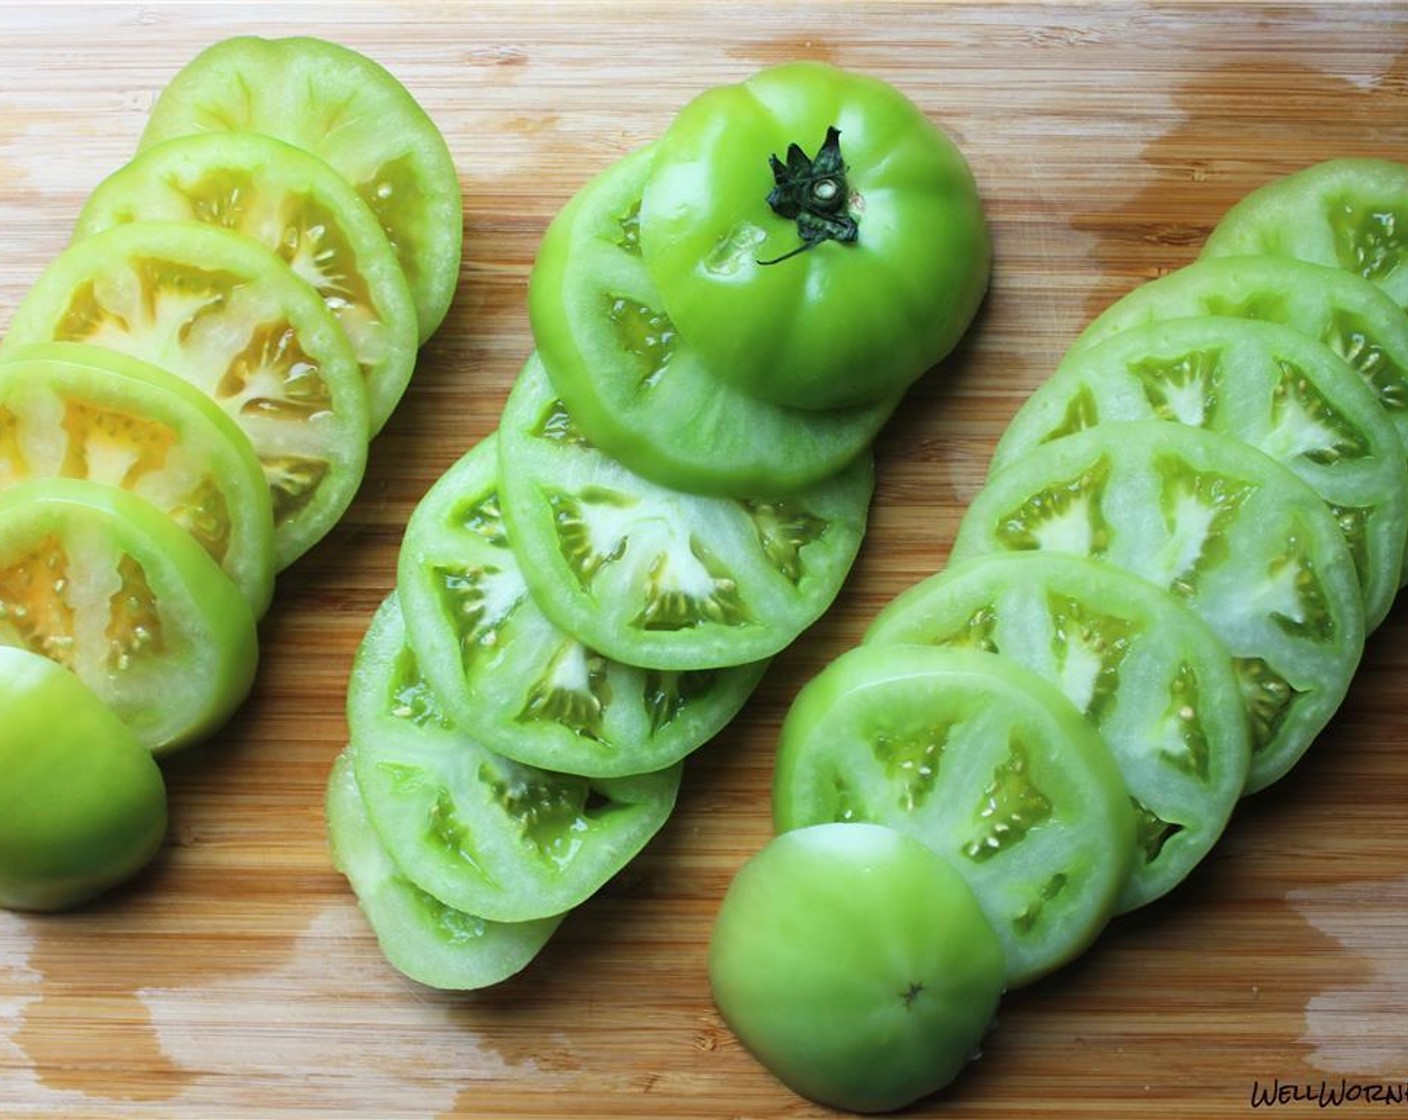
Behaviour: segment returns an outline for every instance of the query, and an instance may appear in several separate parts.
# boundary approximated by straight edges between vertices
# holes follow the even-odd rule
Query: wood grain
[[[731,1039],[709,1001],[703,961],[713,913],[734,869],[768,837],[768,783],[778,724],[800,684],[852,643],[891,595],[940,567],[1002,427],[1088,319],[1124,289],[1189,261],[1224,208],[1265,179],[1325,157],[1359,153],[1408,159],[1408,14],[1400,4],[949,5],[932,3],[504,4],[471,5],[0,7],[0,328],[66,237],[88,191],[129,156],[160,86],[202,46],[231,33],[322,34],[367,52],[403,78],[446,133],[462,177],[467,251],[458,296],[442,331],[425,347],[410,395],[376,443],[361,496],[335,533],[282,579],[262,636],[263,662],[254,696],[217,740],[168,764],[173,823],[158,862],[134,884],[82,912],[47,918],[0,914],[0,1114],[22,1117],[802,1117],[828,1114],[785,1092]],[[995,229],[996,267],[990,299],[962,352],[919,385],[880,441],[872,534],[835,609],[780,659],[740,719],[690,762],[678,812],[645,854],[575,915],[523,976],[478,995],[452,996],[421,989],[388,969],[328,857],[321,816],[323,781],[344,740],[343,693],[354,648],[392,578],[399,538],[414,503],[459,454],[494,428],[511,379],[530,348],[524,289],[538,239],[554,211],[597,169],[663,130],[675,109],[700,89],[800,56],[870,71],[901,86],[957,138],[975,167]],[[1245,1115],[1257,1084],[1395,1085],[1408,1080],[1408,700],[1408,618],[1400,607],[1373,638],[1345,708],[1292,777],[1243,805],[1217,851],[1174,896],[1116,923],[1076,965],[1005,1002],[980,1062],[947,1095],[913,1110],[924,1116],[1189,1117]],[[1369,1115],[1384,1108],[1359,1102],[1333,1111]]]

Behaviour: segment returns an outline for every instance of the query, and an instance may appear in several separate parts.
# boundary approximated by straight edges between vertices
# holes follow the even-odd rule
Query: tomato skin
[[[997,937],[962,876],[918,841],[878,824],[840,823],[811,826],[779,835],[743,867],[726,893],[710,942],[709,971],[714,997],[725,1019],[751,1052],[793,1090],[824,1104],[868,1113],[898,1108],[949,1084],[971,1057],[994,1015],[1002,990],[1004,963]]]
[[[805,61],[762,71],[742,84],[711,89],[684,107],[661,140],[641,202],[642,252],[671,319],[717,374],[764,399],[800,407],[829,408],[873,401],[902,389],[949,353],[970,322],[987,287],[990,242],[974,178],[957,147],[898,91],[876,79]],[[794,142],[812,158],[831,127],[836,126],[858,234],[854,242],[826,240],[782,262],[767,264],[801,245],[797,222],[774,213],[767,200],[774,181],[768,157],[784,158]]]
[[[149,751],[122,722],[70,672],[42,656],[12,647],[0,647],[0,828],[0,907],[46,911],[78,905],[128,878],[147,863],[159,848],[166,826],[166,794],[161,772]]]

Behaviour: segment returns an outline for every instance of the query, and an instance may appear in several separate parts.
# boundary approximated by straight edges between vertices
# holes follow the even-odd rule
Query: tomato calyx
[[[771,209],[782,218],[796,221],[802,244],[777,258],[757,262],[762,266],[779,263],[828,240],[851,244],[858,239],[858,224],[848,208],[850,194],[845,175],[845,166],[840,147],[840,130],[830,125],[814,160],[795,142],[789,146],[785,165],[774,153],[768,157],[775,183],[766,200]]]

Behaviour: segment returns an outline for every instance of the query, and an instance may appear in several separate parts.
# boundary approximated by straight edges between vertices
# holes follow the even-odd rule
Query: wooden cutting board
[[[262,633],[263,663],[254,695],[222,735],[168,765],[172,818],[168,843],[149,873],[86,911],[44,918],[0,913],[0,1114],[23,1117],[801,1117],[827,1114],[786,1092],[737,1045],[712,1008],[703,965],[713,915],[733,871],[767,839],[771,757],[781,719],[800,685],[857,639],[882,603],[942,564],[1000,431],[1083,325],[1121,291],[1189,261],[1225,207],[1267,178],[1337,154],[1408,156],[1408,10],[1397,4],[980,5],[827,3],[513,5],[0,7],[0,328],[66,237],[88,191],[130,155],[160,86],[202,46],[233,33],[322,35],[370,53],[409,85],[447,136],[462,178],[467,250],[455,306],[423,353],[411,393],[373,448],[365,486],[341,527],[283,578]],[[741,718],[690,762],[677,814],[641,858],[573,916],[525,974],[485,993],[447,996],[407,982],[386,965],[326,850],[321,807],[325,774],[345,739],[344,692],[353,651],[392,577],[401,533],[415,501],[464,450],[494,429],[510,382],[531,347],[524,293],[537,242],[553,213],[592,173],[664,129],[675,109],[700,89],[800,56],[870,71],[899,85],[955,136],[970,158],[990,210],[997,253],[991,296],[964,350],[919,386],[880,440],[872,533],[835,609],[779,659]],[[980,1060],[949,1093],[914,1110],[927,1116],[1160,1117],[1242,1116],[1274,1092],[1349,1092],[1336,1113],[1381,1114],[1366,1098],[1408,1081],[1408,617],[1401,607],[1374,636],[1344,709],[1292,777],[1242,805],[1219,848],[1173,896],[1114,924],[1076,965],[1006,1000]]]

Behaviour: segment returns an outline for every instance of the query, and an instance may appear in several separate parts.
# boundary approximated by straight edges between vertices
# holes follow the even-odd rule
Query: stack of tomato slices
[[[333,848],[392,964],[416,980],[444,988],[474,988],[500,981],[525,966],[571,909],[594,893],[650,840],[672,811],[685,759],[734,717],[774,656],[824,613],[840,589],[861,543],[873,486],[870,444],[906,386],[941,360],[968,326],[987,284],[988,237],[972,176],[953,144],[891,86],[821,65],[799,64],[765,70],[742,84],[709,91],[684,108],[664,136],[609,166],[574,196],[547,229],[530,281],[529,308],[536,349],[521,369],[496,432],[474,447],[430,489],[409,520],[395,588],[367,630],[348,695],[350,743],[329,782],[328,817]]]
[[[946,1084],[982,1034],[952,1029],[961,1009],[898,1018],[905,1042],[878,1056],[866,1031],[835,1023],[817,1047],[796,1026],[822,1018],[826,999],[865,981],[853,975],[807,986],[829,944],[798,945],[790,973],[770,942],[798,924],[777,911],[807,905],[788,884],[811,872],[806,835],[842,822],[882,824],[918,840],[962,874],[1003,950],[1002,987],[1032,983],[1088,947],[1112,917],[1167,894],[1209,853],[1241,798],[1286,776],[1341,704],[1369,634],[1386,615],[1402,581],[1408,518],[1408,269],[1399,267],[1408,212],[1408,167],[1360,158],[1318,164],[1253,193],[1224,217],[1199,261],[1135,289],[1088,326],[1050,379],[1019,410],[997,448],[989,477],[962,520],[947,568],[906,591],[882,611],[862,641],[804,686],[783,727],[774,780],[775,825],[789,845],[739,882],[725,903],[712,954],[716,997],[743,1039],[798,1091],[847,1108],[895,1107]],[[858,1024],[946,998],[931,977],[974,985],[990,975],[985,930],[935,964],[933,944],[914,938],[903,902],[892,902],[861,952],[853,932],[830,932],[860,973],[874,959],[872,1001],[849,1019]],[[841,863],[841,843],[822,831],[810,846]],[[882,866],[856,832],[857,858]]]
[[[442,135],[398,80],[368,58],[323,40],[241,38],[216,43],[192,60],[157,98],[136,156],[97,187],[79,217],[72,242],[37,279],[17,310],[0,346],[0,643],[72,670],[147,751],[162,754],[205,739],[229,718],[251,687],[257,663],[257,623],[271,604],[276,575],[325,537],[346,509],[361,482],[370,438],[388,418],[411,377],[418,347],[442,321],[458,278],[462,224],[458,179]],[[55,908],[77,902],[129,874],[140,861],[105,845],[93,814],[67,810],[64,789],[74,765],[68,723],[101,724],[78,707],[38,737],[14,721],[0,729],[0,748],[25,756],[24,779],[6,784],[5,804],[46,804],[74,835],[93,830],[82,875],[51,869],[52,883],[27,882],[20,826],[1,837],[8,865],[0,869],[0,903]],[[6,709],[64,689],[38,670],[7,675],[0,690],[36,689],[35,698],[5,695]],[[92,754],[125,748],[125,736],[90,736]],[[137,829],[148,857],[152,827]],[[160,771],[128,768],[158,784]]]

